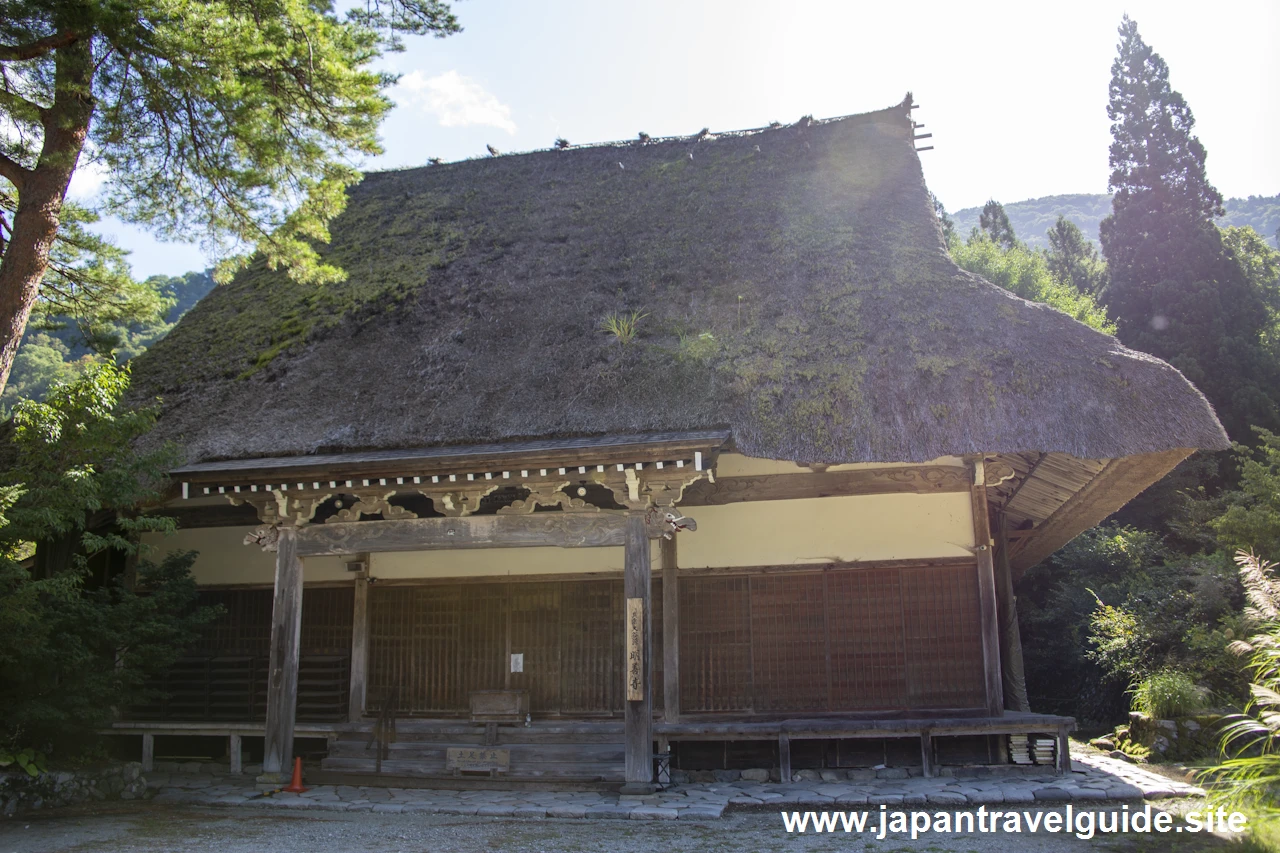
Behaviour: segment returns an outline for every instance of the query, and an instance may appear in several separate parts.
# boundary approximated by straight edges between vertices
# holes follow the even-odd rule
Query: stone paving
[[[153,802],[251,808],[277,808],[398,813],[410,812],[501,817],[658,820],[717,820],[728,809],[846,808],[864,806],[962,806],[983,804],[1122,800],[1204,796],[1201,788],[1173,781],[1141,767],[1099,755],[1081,755],[1073,761],[1074,773],[1059,777],[1040,768],[943,768],[946,775],[925,779],[900,769],[835,772],[801,771],[799,781],[786,784],[743,780],[680,784],[650,796],[624,796],[608,792],[541,792],[534,790],[456,790],[318,785],[302,794],[261,793],[251,777],[191,771],[211,767],[183,765],[168,774],[161,768],[146,775]]]

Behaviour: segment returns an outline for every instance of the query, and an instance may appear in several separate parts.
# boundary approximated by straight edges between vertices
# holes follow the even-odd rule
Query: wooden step
[[[425,788],[451,790],[515,790],[530,789],[542,792],[595,791],[617,791],[621,778],[606,779],[596,776],[529,777],[505,775],[494,778],[487,776],[462,776],[426,774],[409,776],[386,773],[378,774],[371,769],[367,771],[343,771],[322,769],[308,773],[307,784],[317,784],[401,788]]]
[[[537,778],[623,780],[626,766],[621,762],[545,762],[522,764],[513,761],[511,770],[492,778]],[[444,770],[443,761],[423,761],[389,759],[382,762],[383,774],[425,778],[452,777],[452,772]],[[321,762],[321,771],[330,772],[371,774],[375,773],[376,763],[373,759],[329,757]],[[480,778],[473,773],[467,776],[453,778]]]
[[[599,762],[619,762],[624,760],[625,750],[623,744],[599,744],[577,745],[566,744],[562,745],[505,745],[494,747],[509,751],[512,764],[540,763],[545,762],[570,763],[576,761]],[[384,746],[384,756],[390,760],[416,760],[444,762],[447,758],[447,750],[459,745],[439,745],[411,743],[391,743]],[[372,759],[376,758],[377,746],[366,748],[363,744],[337,743],[330,746],[329,756],[335,758]],[[462,745],[466,748],[475,748],[468,745]]]

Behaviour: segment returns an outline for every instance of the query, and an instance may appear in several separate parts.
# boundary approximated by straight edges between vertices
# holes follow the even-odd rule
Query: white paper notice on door
[[[524,657],[523,653],[513,653],[511,656],[511,660],[510,669],[511,673],[522,673],[523,669]]]

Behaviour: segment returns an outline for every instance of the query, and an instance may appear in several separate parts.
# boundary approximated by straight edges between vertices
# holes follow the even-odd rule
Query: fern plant
[[[1228,808],[1250,807],[1258,815],[1273,818],[1280,817],[1277,794],[1280,790],[1280,691],[1280,583],[1274,575],[1275,564],[1242,550],[1235,557],[1249,604],[1245,610],[1246,620],[1257,632],[1245,640],[1236,640],[1228,647],[1234,652],[1248,658],[1247,668],[1251,676],[1250,697],[1242,713],[1224,718],[1220,744],[1223,754],[1231,757],[1204,773],[1203,779],[1212,787],[1214,799]]]

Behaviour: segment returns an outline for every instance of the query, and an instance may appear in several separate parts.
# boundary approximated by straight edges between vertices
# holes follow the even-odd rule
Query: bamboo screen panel
[[[507,659],[507,635],[508,627],[506,610],[508,590],[508,584],[461,584],[461,628],[460,632],[461,686],[464,694],[472,690],[503,689],[506,685]]]
[[[909,707],[975,707],[984,703],[984,689],[977,576],[972,568],[902,569]]]
[[[623,589],[621,581],[602,580],[562,583],[561,602],[562,675],[561,694],[561,709],[563,713],[605,713],[622,710],[623,660]]]
[[[524,654],[523,673],[511,673],[510,688],[529,690],[530,707],[552,713],[560,711],[561,698],[561,583],[510,583],[510,652]]]
[[[754,575],[750,580],[751,594],[752,679],[754,687],[754,710],[762,712],[818,709],[827,707],[828,685],[828,648],[824,601],[824,577],[817,574]]]
[[[538,714],[613,715],[623,711],[624,599],[621,579],[498,583],[435,584],[418,586],[374,586],[369,593],[370,652],[369,709],[375,709],[399,687],[401,712],[424,715],[468,713],[470,691],[505,688],[530,690],[530,709]],[[652,596],[654,683],[655,708],[662,703],[662,667],[661,584],[655,579]],[[524,654],[523,673],[508,673],[509,654]]]
[[[147,705],[131,709],[127,715],[132,719],[240,722],[264,719],[274,593],[269,589],[207,590],[200,592],[200,605],[221,605],[225,611],[166,675],[149,685],[168,694]],[[352,588],[305,588],[302,600],[297,719],[307,721],[332,721],[346,718],[353,611]]]
[[[681,699],[683,711],[777,713],[979,708],[984,705],[981,638],[975,566],[956,566],[681,578]]]
[[[752,709],[751,622],[750,578],[742,576],[723,578],[687,578],[681,580],[680,601],[680,677],[682,709],[692,711],[744,711]]]
[[[900,576],[900,570],[872,570],[827,574],[828,605],[832,669],[831,708],[852,709],[905,708],[908,702]]]
[[[399,688],[401,710],[418,713],[455,712],[465,705],[459,690],[460,587],[374,587],[369,589],[370,662],[368,708],[378,708]]]
[[[651,624],[652,630],[651,652],[652,656],[652,706],[655,710],[664,708],[664,661],[663,596],[662,581],[656,570],[652,579],[650,600],[652,608]]]

